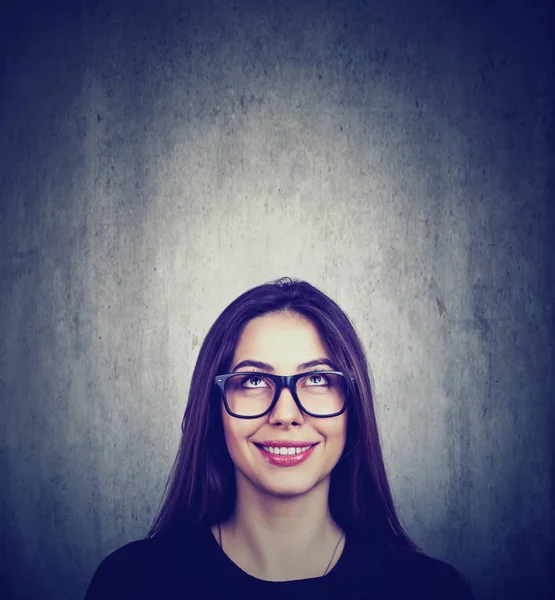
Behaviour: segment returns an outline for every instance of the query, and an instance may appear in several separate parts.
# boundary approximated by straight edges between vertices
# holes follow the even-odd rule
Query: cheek
[[[347,435],[347,422],[346,418],[342,418],[341,420],[335,423],[331,423],[327,431],[327,437],[330,442],[335,446],[337,446],[339,452],[342,450],[346,441]]]
[[[250,437],[254,434],[256,428],[252,423],[247,420],[234,419],[228,415],[223,417],[224,431],[227,447],[232,459],[247,451]]]
[[[333,439],[338,439],[346,436],[347,430],[347,420],[345,413],[334,419],[330,419],[330,422],[326,424],[327,426],[329,436],[335,438]]]

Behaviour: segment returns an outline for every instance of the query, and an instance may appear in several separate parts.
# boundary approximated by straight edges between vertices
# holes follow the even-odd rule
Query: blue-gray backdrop
[[[244,289],[284,275],[305,278],[336,299],[351,317],[363,339],[373,371],[384,452],[399,514],[411,536],[428,552],[453,564],[469,579],[479,600],[547,597],[553,556],[553,395],[554,329],[552,236],[553,152],[553,16],[548,2],[405,0],[350,1],[80,1],[2,6],[0,78],[0,271],[0,594],[5,600],[81,598],[99,560],[119,546],[145,534],[157,508],[177,446],[191,372],[204,335],[221,310]]]

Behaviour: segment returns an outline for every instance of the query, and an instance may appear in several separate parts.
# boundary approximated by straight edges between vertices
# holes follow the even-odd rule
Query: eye
[[[312,374],[307,377],[307,385],[323,386],[328,385],[329,382],[327,377],[326,377],[322,374]]]
[[[264,378],[259,375],[251,375],[246,377],[242,381],[242,386],[248,388],[252,389],[253,388],[268,387],[268,385],[264,379]]]

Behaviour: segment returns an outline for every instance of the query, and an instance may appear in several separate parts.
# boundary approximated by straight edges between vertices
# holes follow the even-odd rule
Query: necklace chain
[[[338,547],[343,538],[343,532],[334,549],[332,556],[324,572],[323,576],[325,576],[332,562]],[[221,531],[220,523],[218,523],[219,540],[220,546],[223,549]]]

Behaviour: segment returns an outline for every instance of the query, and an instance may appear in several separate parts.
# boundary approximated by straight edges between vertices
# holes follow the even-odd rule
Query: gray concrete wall
[[[155,513],[176,450],[190,377],[203,335],[223,308],[246,288],[285,275],[307,279],[337,300],[353,319],[365,343],[374,375],[384,451],[400,516],[412,537],[428,552],[457,566],[469,579],[479,600],[547,597],[553,541],[552,501],[554,360],[552,189],[552,28],[546,3],[504,2],[474,3],[403,0],[361,2],[174,2],[66,3],[64,12],[43,6],[2,20],[4,37],[0,95],[0,477],[0,595],[8,600],[80,598],[100,560],[118,546],[144,535]]]

